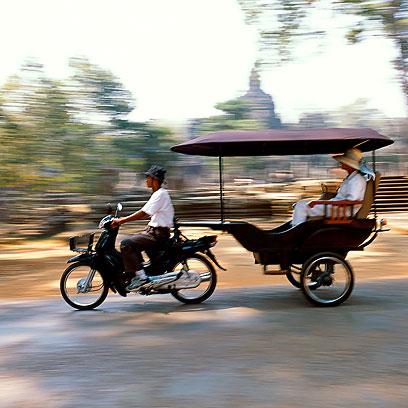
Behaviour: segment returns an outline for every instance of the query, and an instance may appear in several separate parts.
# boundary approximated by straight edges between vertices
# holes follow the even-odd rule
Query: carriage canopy
[[[375,150],[394,143],[391,139],[370,128],[331,128],[329,129],[270,130],[236,131],[221,131],[208,134],[176,145],[171,148],[175,152],[193,155],[212,156],[217,157],[240,156],[292,155],[325,154],[343,153],[349,148],[356,147],[365,152]]]

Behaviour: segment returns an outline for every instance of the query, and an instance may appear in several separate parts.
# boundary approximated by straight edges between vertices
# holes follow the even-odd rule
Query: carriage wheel
[[[301,265],[290,265],[289,270],[286,274],[286,276],[288,280],[291,284],[297,288],[301,288],[301,283],[300,279],[301,271],[302,270]]]
[[[314,305],[326,307],[336,306],[344,302],[350,295],[353,289],[354,283],[354,277],[352,269],[349,263],[340,255],[333,253],[322,253],[314,256],[307,261],[303,266],[300,278],[302,291],[308,300]]]

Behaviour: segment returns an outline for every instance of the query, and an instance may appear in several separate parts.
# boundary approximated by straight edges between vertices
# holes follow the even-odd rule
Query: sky
[[[255,29],[244,24],[243,14],[235,0],[94,0],[1,0],[0,5],[0,56],[0,85],[4,83],[9,75],[16,74],[26,58],[35,58],[45,66],[46,74],[55,79],[64,79],[69,75],[68,58],[76,56],[87,56],[91,62],[111,71],[136,98],[136,109],[130,116],[135,120],[163,119],[169,121],[180,121],[217,114],[215,104],[240,96],[248,90],[250,73],[257,58],[257,34]],[[261,88],[273,97],[276,111],[284,122],[296,122],[302,113],[333,110],[352,103],[359,99],[367,99],[369,107],[379,109],[388,117],[402,117],[406,115],[405,102],[390,62],[396,54],[390,41],[378,39],[354,46],[346,46],[342,32],[329,18],[327,22],[330,33],[317,53],[314,41],[299,46],[296,62],[261,73]]]

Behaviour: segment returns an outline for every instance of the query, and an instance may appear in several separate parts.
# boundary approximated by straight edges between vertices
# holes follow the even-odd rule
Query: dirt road
[[[66,408],[189,407],[242,407],[269,408],[273,407],[406,408],[408,399],[407,379],[408,375],[407,279],[391,279],[360,282],[349,301],[340,307],[329,309],[316,308],[306,304],[301,293],[287,286],[261,287],[218,290],[208,302],[197,306],[182,305],[167,296],[121,298],[111,297],[95,312],[75,312],[59,299],[0,301],[0,370],[1,408]]]
[[[34,243],[16,248],[1,248],[0,307],[0,408],[67,408],[188,407],[241,407],[270,408],[301,407],[406,408],[408,399],[408,326],[406,317],[408,312],[407,236],[403,228],[395,228],[382,236],[364,252],[349,256],[357,277],[356,287],[350,299],[338,308],[322,309],[310,306],[300,293],[282,277],[263,276],[249,254],[227,235],[221,235],[215,251],[220,261],[229,271],[219,271],[219,285],[213,296],[204,304],[192,306],[182,305],[170,296],[130,296],[126,299],[114,294],[96,311],[76,312],[61,300],[58,291],[59,276],[71,254],[61,241]]]

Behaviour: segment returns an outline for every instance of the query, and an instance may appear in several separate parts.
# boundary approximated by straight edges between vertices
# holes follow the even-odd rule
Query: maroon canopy
[[[344,153],[348,148],[356,147],[363,151],[375,150],[393,143],[391,139],[378,133],[374,130],[366,128],[334,128],[330,129],[273,130],[235,131],[221,131],[205,135],[174,146],[170,149],[176,152],[193,155],[214,156],[252,156],[317,154]]]

